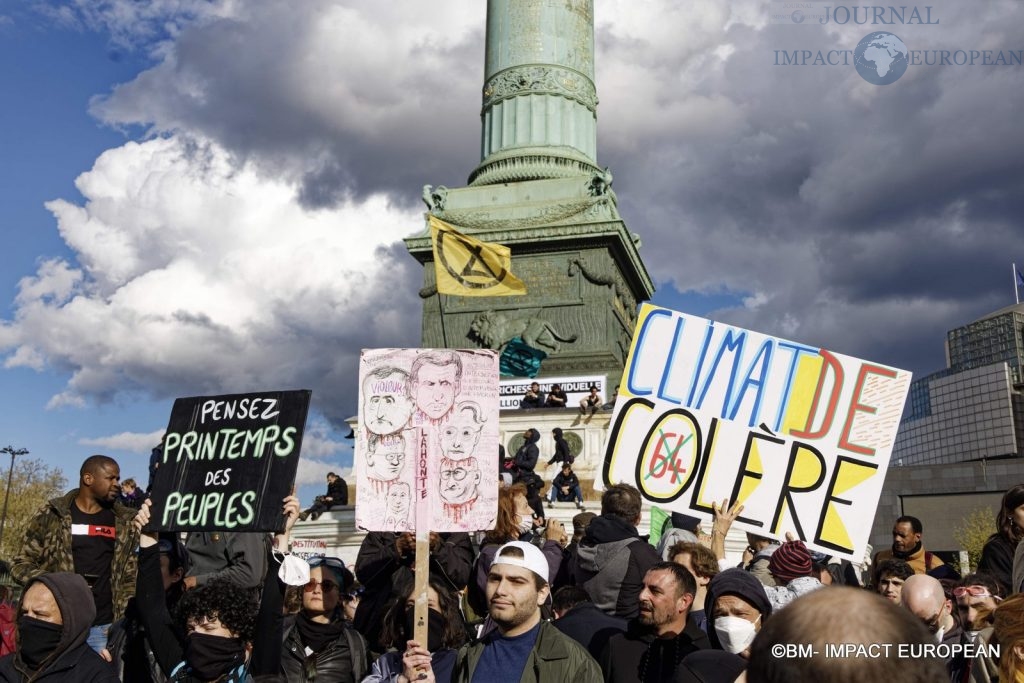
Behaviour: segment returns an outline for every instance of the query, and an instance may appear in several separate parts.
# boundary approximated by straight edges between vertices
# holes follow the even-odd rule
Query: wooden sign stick
[[[428,598],[430,559],[430,502],[427,487],[426,468],[424,463],[418,472],[417,481],[415,517],[415,532],[416,548],[415,552],[414,617],[414,640],[424,648],[428,648]]]

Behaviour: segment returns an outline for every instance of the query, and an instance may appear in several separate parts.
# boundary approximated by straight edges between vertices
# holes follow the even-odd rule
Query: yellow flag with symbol
[[[511,273],[511,252],[508,247],[498,244],[483,242],[461,233],[451,225],[431,215],[429,221],[431,232],[438,293],[457,296],[506,296],[527,294],[525,284]]]

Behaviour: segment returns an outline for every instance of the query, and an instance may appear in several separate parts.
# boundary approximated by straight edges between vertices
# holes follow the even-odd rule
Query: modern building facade
[[[907,408],[896,439],[892,459],[893,466],[952,463],[1021,456],[1024,446],[1024,396],[1021,369],[1024,364],[1024,304],[1018,304],[995,312],[969,324],[948,332],[946,342],[947,368],[914,381],[911,386]]]

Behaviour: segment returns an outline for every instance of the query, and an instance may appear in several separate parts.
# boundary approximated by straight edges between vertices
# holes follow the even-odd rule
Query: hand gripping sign
[[[356,491],[356,526],[373,531],[416,532],[414,640],[427,644],[427,606],[430,532],[473,531],[493,528],[497,514],[498,450],[498,354],[494,350],[406,349],[363,350],[360,362],[359,422],[355,455]]]
[[[849,559],[862,558],[911,379],[909,372],[646,304],[641,309],[610,428],[602,475],[605,485],[622,482],[635,485],[649,502],[669,509],[710,518],[712,502],[725,498],[745,504],[735,526],[760,535],[780,538],[792,530],[813,549]]]

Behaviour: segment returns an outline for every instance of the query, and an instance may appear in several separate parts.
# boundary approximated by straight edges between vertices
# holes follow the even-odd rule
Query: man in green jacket
[[[134,594],[137,563],[135,550],[138,545],[138,534],[131,523],[138,511],[118,503],[120,474],[118,463],[107,456],[95,455],[86,459],[81,468],[79,488],[51,500],[40,510],[30,524],[20,549],[11,566],[11,575],[23,585],[43,573],[54,572],[72,572],[83,576],[91,589],[97,612],[89,633],[88,644],[102,654],[110,624],[123,616],[128,599]]]
[[[540,606],[549,598],[548,563],[540,549],[528,543],[512,540],[497,551],[489,572],[486,590],[489,615],[497,628],[477,642],[462,649],[452,679],[461,683],[536,683],[552,681],[571,683],[589,683],[602,680],[602,674],[596,662],[583,647],[541,618]]]

